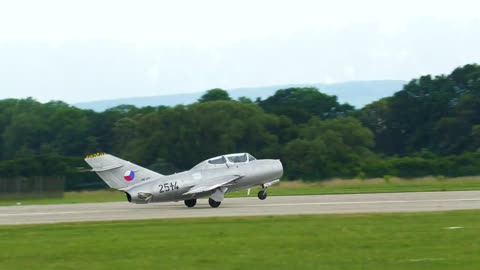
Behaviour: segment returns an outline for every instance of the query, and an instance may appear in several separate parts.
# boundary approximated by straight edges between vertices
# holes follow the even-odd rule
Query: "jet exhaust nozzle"
[[[151,193],[138,192],[137,194],[132,195],[126,192],[126,195],[128,202],[138,204],[145,204],[149,203],[153,196]]]

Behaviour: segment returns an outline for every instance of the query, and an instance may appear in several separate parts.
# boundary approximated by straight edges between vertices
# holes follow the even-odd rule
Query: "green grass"
[[[0,226],[0,266],[1,270],[18,269],[41,269],[45,270],[62,269],[218,269],[384,269],[422,269],[480,269],[480,211],[452,211],[425,213],[331,215],[181,219],[138,221],[79,223],[44,225]],[[444,229],[453,226],[464,227],[456,230]]]
[[[441,178],[425,177],[427,178],[407,179],[392,178],[388,182],[383,179],[354,180],[335,180],[307,183],[299,181],[283,181],[278,185],[271,187],[268,192],[270,196],[285,195],[303,195],[328,194],[378,193],[393,192],[445,191],[464,190],[480,190],[480,177],[466,177],[446,179]],[[120,192],[112,190],[100,190],[101,191],[66,192],[64,198],[58,198],[3,200],[0,199],[0,205],[14,205],[18,203],[25,205],[38,204],[84,203],[91,202],[103,202],[122,201],[126,200],[125,195]],[[247,191],[238,191],[240,192],[228,193],[226,197],[240,197],[247,196]],[[251,190],[250,196],[255,196],[259,189],[259,187]]]
[[[480,190],[480,177],[462,177],[449,179],[429,177],[413,179],[404,179],[394,178],[389,180],[388,182],[383,179],[373,179],[361,180],[357,179],[347,180],[337,179],[325,181],[312,182],[290,181],[282,181],[279,185],[269,188],[269,195],[299,195],[344,194],[371,193],[404,192],[437,191],[474,190]],[[240,191],[229,194],[229,196],[246,196],[246,191]],[[260,189],[259,187],[251,190],[251,196],[255,196]]]

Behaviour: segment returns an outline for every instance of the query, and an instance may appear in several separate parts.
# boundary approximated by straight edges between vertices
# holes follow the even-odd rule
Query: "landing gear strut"
[[[190,200],[185,200],[184,202],[186,206],[190,208],[195,206],[197,202],[197,199],[188,199]]]
[[[220,206],[221,202],[220,201],[218,202],[210,198],[209,199],[209,204],[212,208],[216,208]]]
[[[264,190],[259,191],[257,195],[260,200],[265,200],[267,197],[267,193],[266,189],[262,189]]]

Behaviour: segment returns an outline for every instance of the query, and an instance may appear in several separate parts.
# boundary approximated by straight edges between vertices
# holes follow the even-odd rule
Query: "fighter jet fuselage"
[[[249,188],[260,185],[263,189],[258,193],[258,197],[263,200],[267,197],[266,190],[268,186],[278,183],[283,173],[281,161],[269,159],[257,160],[248,153],[230,154],[216,157],[203,161],[188,171],[165,176],[116,157],[104,153],[87,156],[85,160],[100,177],[112,188],[125,192],[128,202],[140,204],[183,200],[188,207],[194,207],[198,198],[209,197],[209,205],[217,208],[223,200],[225,193]]]

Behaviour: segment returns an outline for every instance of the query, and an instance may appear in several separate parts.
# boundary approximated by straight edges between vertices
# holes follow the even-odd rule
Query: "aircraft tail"
[[[139,166],[130,162],[105,153],[98,153],[86,156],[85,161],[92,167],[92,171],[96,172],[99,177],[111,188],[116,189],[122,189],[140,182],[157,178],[163,175]]]

